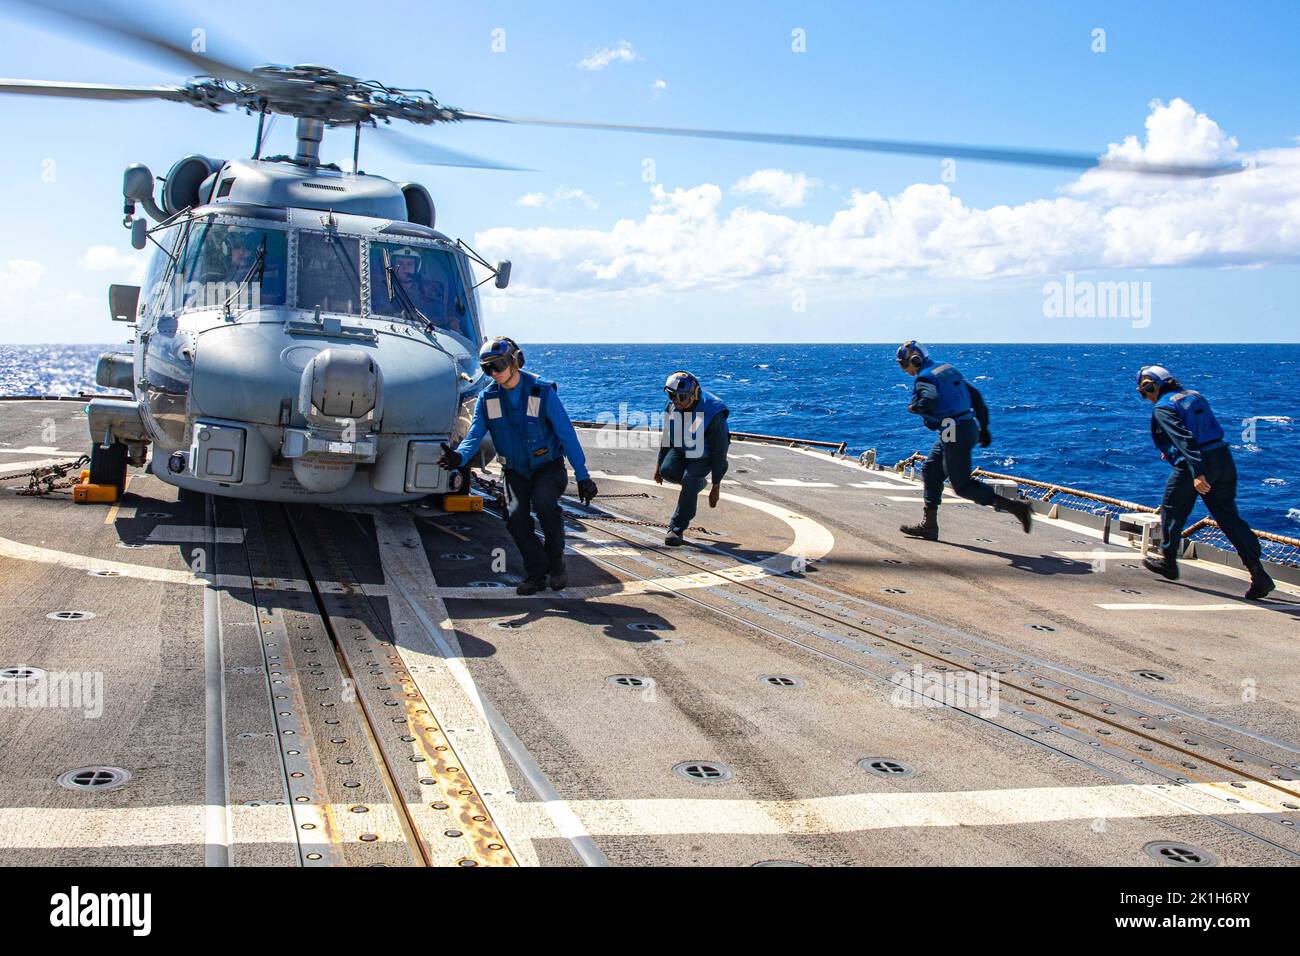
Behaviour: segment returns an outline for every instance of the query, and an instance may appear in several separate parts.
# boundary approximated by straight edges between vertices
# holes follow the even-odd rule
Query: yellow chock
[[[81,484],[89,484],[90,469],[83,469],[80,473],[79,479]]]
[[[448,494],[443,496],[443,509],[448,512],[480,512],[483,508],[483,498],[477,495],[469,494],[458,495]]]
[[[116,485],[93,484],[84,481],[73,487],[73,500],[77,503],[115,503],[119,497],[119,490]]]

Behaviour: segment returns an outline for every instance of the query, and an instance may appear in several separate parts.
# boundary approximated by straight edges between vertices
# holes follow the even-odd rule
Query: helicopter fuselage
[[[458,490],[461,476],[437,465],[441,444],[464,434],[477,393],[488,384],[476,361],[483,335],[472,263],[460,245],[413,217],[432,221],[433,211],[421,186],[282,161],[208,162],[212,173],[198,181],[195,156],[174,166],[164,193],[164,210],[190,202],[150,231],[157,248],[136,309],[133,353],[101,358],[98,380],[131,387],[133,399],[95,398],[87,409],[94,442],[124,441],[137,464],[151,444],[150,471],[175,486],[233,497],[330,503],[387,503]]]

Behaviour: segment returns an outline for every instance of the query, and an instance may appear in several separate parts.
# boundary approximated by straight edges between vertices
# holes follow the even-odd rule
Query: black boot
[[[1001,509],[1010,513],[1020,522],[1025,533],[1030,533],[1032,520],[1032,510],[1028,502],[1020,499],[1005,499],[999,502]]]
[[[545,589],[547,585],[545,580],[529,577],[516,586],[516,594],[526,596],[535,594]]]
[[[1169,580],[1179,580],[1179,571],[1176,559],[1168,557],[1153,558],[1146,556],[1143,560],[1143,566],[1149,570],[1164,577]]]
[[[670,528],[665,538],[665,545],[672,547],[678,547],[684,545],[684,539],[682,533],[674,529]]]
[[[550,588],[555,591],[561,591],[567,586],[567,574],[565,568],[561,567],[551,571],[548,576],[548,583]]]
[[[1260,600],[1274,590],[1275,583],[1265,570],[1259,561],[1249,567],[1251,578],[1251,585],[1244,597],[1249,600]]]
[[[938,539],[937,506],[925,505],[923,521],[918,524],[900,526],[900,531],[909,536],[933,541]]]

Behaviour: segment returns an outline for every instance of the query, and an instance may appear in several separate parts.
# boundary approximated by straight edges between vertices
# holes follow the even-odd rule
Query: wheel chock
[[[448,512],[481,512],[483,508],[483,498],[477,495],[469,494],[456,495],[448,494],[443,496],[443,509]]]
[[[119,490],[116,485],[92,484],[85,480],[73,487],[73,500],[77,503],[116,503],[119,498]],[[88,473],[83,473],[83,478],[88,477]]]

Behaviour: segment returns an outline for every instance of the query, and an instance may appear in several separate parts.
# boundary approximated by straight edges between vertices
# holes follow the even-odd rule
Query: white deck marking
[[[847,487],[862,489],[874,489],[899,490],[899,486],[896,482],[891,482],[869,481],[871,482],[850,482]]]
[[[586,833],[598,836],[664,836],[702,834],[787,835],[846,833],[893,829],[998,826],[1109,819],[1196,817],[1206,813],[1223,816],[1280,812],[1281,794],[1253,781],[1243,781],[1245,789],[1231,788],[1229,782],[1201,783],[1175,787],[1159,784],[1122,784],[1088,787],[1037,787],[971,791],[860,793],[782,801],[711,798],[567,801]],[[121,808],[0,807],[0,849],[70,849],[90,847],[193,845],[202,829],[203,806],[164,805]],[[545,804],[519,804],[521,813],[544,825],[548,811]],[[270,816],[284,809],[269,805],[242,811]],[[334,805],[328,809],[340,816],[348,812],[350,805]],[[1242,802],[1226,804],[1227,795]]]
[[[83,452],[71,451],[63,451],[51,446],[28,446],[21,448],[0,448],[0,454],[40,454],[60,456],[61,461],[63,456],[74,458],[79,457]],[[4,467],[13,467],[12,463],[6,463]]]
[[[210,583],[220,588],[249,588],[255,582],[246,575],[234,574],[196,574],[191,571],[91,558],[83,555],[28,545],[0,536],[0,557],[55,565],[83,571],[111,571],[122,577],[196,586],[204,586]],[[311,588],[304,579],[256,578],[256,587],[266,590],[307,591]],[[355,594],[356,588],[340,582],[321,581],[316,584],[323,593]],[[385,597],[389,595],[389,586],[381,584],[363,584],[360,589],[365,595]]]
[[[146,540],[150,543],[171,543],[202,542],[209,541],[211,532],[215,532],[215,544],[241,544],[245,541],[243,528],[227,527],[219,527],[212,529],[195,525],[179,525],[159,524],[152,529]]]
[[[1116,603],[1112,604],[1100,603],[1095,606],[1102,609],[1116,611],[1148,611],[1152,610],[1193,612],[1210,611],[1240,611],[1269,610],[1269,605],[1243,602],[1230,603],[1192,604],[1183,605],[1177,604],[1143,603]]]
[[[50,458],[20,461],[0,461],[0,472],[7,474],[11,472],[30,470],[48,466],[63,461],[62,459]]]
[[[493,734],[456,733],[455,750],[479,791],[501,795],[514,788],[494,739],[507,751],[545,807],[548,819],[540,824],[520,813],[521,805],[504,797],[484,799],[520,865],[538,865],[534,841],[558,835],[568,840],[586,866],[603,866],[609,863],[505,720],[478,688],[464,660],[454,624],[446,610],[411,515],[371,508],[360,509],[373,516],[384,576],[394,594],[411,612],[408,623],[400,619],[408,615],[393,615],[398,649],[410,674],[443,727],[460,730],[470,726],[488,724]]]
[[[763,486],[791,487],[796,488],[813,488],[840,487],[836,484],[831,482],[809,481],[801,479],[783,478],[753,480],[753,484]]]
[[[885,496],[888,500],[904,502],[915,501],[923,501],[923,498],[919,496],[906,496],[888,495],[890,496]]]
[[[229,784],[228,772],[223,642],[219,592],[214,585],[204,589],[203,604],[205,692],[205,867],[227,867],[234,864],[230,844],[231,822],[228,801]],[[215,506],[213,496],[206,496],[206,505],[206,560],[212,567],[216,567]]]

